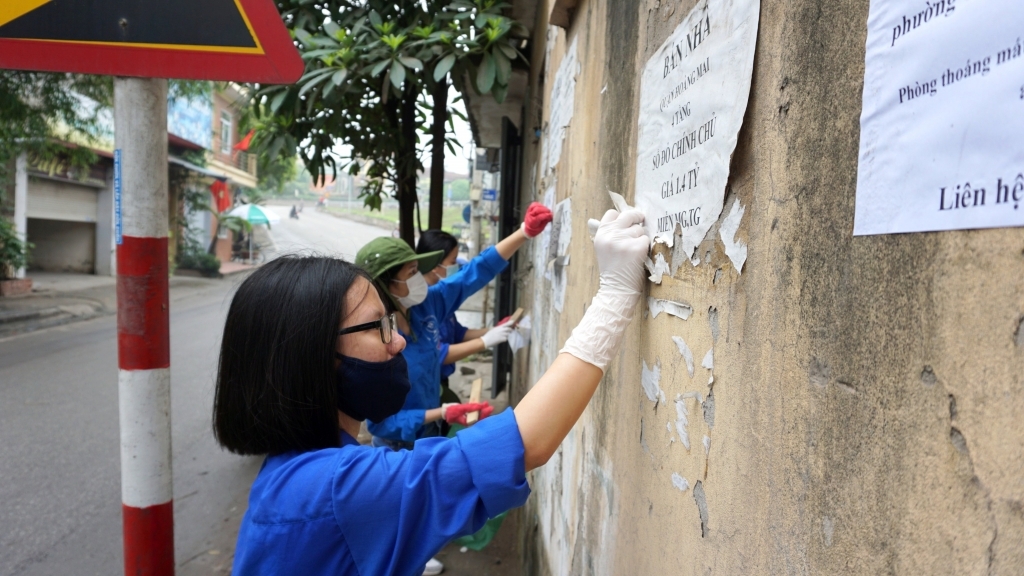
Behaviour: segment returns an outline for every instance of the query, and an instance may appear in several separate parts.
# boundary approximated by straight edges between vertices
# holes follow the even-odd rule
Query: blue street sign
[[[488,201],[493,201],[497,199],[497,189],[484,189],[482,195],[482,199]]]
[[[115,237],[116,245],[122,245],[122,171],[121,150],[117,148],[114,152],[114,193],[115,215]]]
[[[462,215],[463,218],[466,223],[470,223],[471,215],[471,206],[467,204],[464,208]]]

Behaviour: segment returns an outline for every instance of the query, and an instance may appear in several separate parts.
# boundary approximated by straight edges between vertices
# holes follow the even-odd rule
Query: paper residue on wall
[[[549,259],[548,264],[551,269],[550,276],[552,283],[554,306],[559,313],[563,311],[567,279],[568,273],[566,269],[569,263],[568,250],[572,235],[571,199],[567,198],[555,206],[552,223],[549,227],[551,231],[551,242],[549,246]]]
[[[689,484],[686,478],[682,477],[677,473],[672,473],[671,477],[672,485],[681,491],[685,491],[689,489]]]
[[[735,239],[736,234],[745,211],[745,208],[741,206],[738,197],[733,203],[730,211],[720,226],[720,236],[724,246],[727,255],[738,273],[741,273],[744,264],[747,257],[747,245],[744,243]]]
[[[649,258],[646,261],[646,266],[650,274],[649,279],[652,282],[656,284],[662,284],[663,274],[670,274],[670,270],[669,265],[662,254],[658,253],[653,261]]]
[[[672,339],[686,363],[688,372],[691,379],[694,375],[694,362],[692,352],[684,340],[678,336],[673,336]]]
[[[532,323],[530,314],[525,314],[520,320],[510,334],[507,341],[514,355],[519,350],[529,344],[531,333]]]
[[[681,442],[686,449],[690,450],[690,443],[687,430],[688,422],[688,411],[685,404],[685,399],[678,395],[675,401],[676,415],[676,419],[675,426]]]
[[[692,313],[692,307],[684,303],[673,301],[648,297],[648,307],[652,318],[656,318],[662,312],[679,318],[685,320],[689,318]]]
[[[547,137],[543,147],[543,175],[547,175],[558,164],[566,131],[572,118],[574,110],[576,77],[579,70],[579,64],[577,58],[577,39],[574,38],[559,66],[552,85],[550,104],[551,111],[547,131]]]
[[[660,387],[660,361],[656,361],[655,365],[651,369],[642,359],[642,376],[641,380],[642,388],[649,400],[653,402],[666,402],[665,394]]]
[[[705,454],[708,455],[709,453],[711,440],[706,434],[703,438],[703,443],[705,450]]]
[[[702,361],[702,367],[703,367],[709,370],[713,370],[714,363],[713,354],[713,348],[709,349]]]

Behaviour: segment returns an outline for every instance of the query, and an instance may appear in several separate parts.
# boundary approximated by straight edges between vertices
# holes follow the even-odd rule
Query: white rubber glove
[[[621,214],[615,210],[609,210],[601,220],[594,238],[595,253],[600,272],[600,287],[585,315],[560,352],[570,354],[605,371],[609,362],[617,352],[625,331],[631,321],[644,286],[644,263],[649,249],[650,241],[642,225],[644,217],[641,211],[631,210]]]
[[[513,327],[508,323],[492,328],[479,338],[484,342],[485,348],[491,348],[507,341],[509,336],[513,329]]]

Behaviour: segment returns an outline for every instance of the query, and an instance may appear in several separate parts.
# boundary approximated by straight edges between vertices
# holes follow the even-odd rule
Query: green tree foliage
[[[318,182],[342,169],[354,174],[364,169],[369,181],[361,196],[368,207],[379,210],[385,194],[391,194],[399,201],[401,236],[411,243],[414,234],[412,218],[417,201],[416,180],[420,169],[420,134],[430,107],[439,105],[426,99],[437,83],[452,80],[463,92],[468,88],[503,101],[508,89],[513,61],[526,61],[518,49],[526,30],[502,14],[508,5],[497,0],[431,0],[425,3],[409,0],[278,0],[278,6],[307,63],[305,76],[295,85],[266,87],[256,93],[259,128],[255,143],[272,158],[297,149],[307,169]],[[470,87],[462,86],[462,78],[470,78]],[[447,119],[446,89],[443,105]],[[446,144],[435,142],[436,150]]]

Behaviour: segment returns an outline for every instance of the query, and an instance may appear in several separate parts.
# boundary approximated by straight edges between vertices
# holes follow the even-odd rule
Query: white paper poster
[[[1013,0],[871,0],[869,16],[854,235],[863,235],[1024,225],[1024,20],[1024,2]]]
[[[684,252],[690,257],[722,212],[731,156],[734,151],[749,96],[759,14],[759,0],[703,0],[695,7],[646,65],[641,82],[636,191],[636,206],[645,213],[647,233],[653,240],[672,245],[676,228],[681,227]]]
[[[543,176],[547,177],[551,170],[556,168],[560,158],[564,137],[574,113],[576,77],[580,67],[577,57],[577,39],[574,38],[559,66],[554,79],[550,99],[550,116],[547,128],[547,137],[543,147]]]

